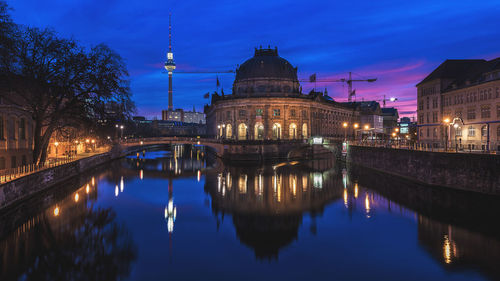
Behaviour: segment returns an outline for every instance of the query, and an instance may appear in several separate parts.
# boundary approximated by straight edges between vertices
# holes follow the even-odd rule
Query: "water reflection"
[[[131,263],[136,259],[137,255],[133,241],[127,230],[121,225],[115,222],[115,213],[110,209],[95,208],[92,202],[96,200],[98,195],[94,177],[89,182],[82,185],[75,191],[69,194],[65,198],[32,217],[2,239],[0,243],[0,260],[2,280],[116,280],[128,276],[131,269]]]
[[[173,279],[216,279],[221,276],[214,273],[193,277],[189,272],[202,272],[206,266],[216,268],[225,260],[227,273],[237,279],[253,272],[266,272],[266,279],[279,279],[287,271],[290,280],[299,278],[301,272],[306,272],[313,279],[325,279],[339,273],[352,279],[370,279],[377,268],[392,275],[392,280],[410,279],[413,274],[420,279],[437,279],[436,274],[444,271],[443,279],[500,279],[500,227],[495,216],[500,212],[499,200],[457,192],[420,186],[403,180],[344,165],[329,159],[298,163],[292,162],[273,165],[239,166],[225,165],[210,158],[202,147],[174,146],[169,151],[150,151],[111,163],[103,172],[95,172],[25,205],[0,215],[1,280],[19,279],[80,280],[113,280],[126,278],[153,279],[133,274],[136,270],[154,277],[167,275]],[[402,254],[416,271],[412,272],[395,271]],[[146,267],[156,260],[161,260],[160,266]],[[269,272],[269,263],[280,270]],[[343,265],[328,267],[331,261]]]
[[[290,165],[256,167],[222,167],[206,174],[205,190],[212,197],[212,209],[217,217],[222,217],[226,213],[231,214],[238,238],[243,244],[247,245],[253,249],[257,258],[277,258],[280,249],[288,245],[297,239],[297,234],[304,213],[320,214],[327,203],[341,197],[341,183],[333,174],[333,161],[325,160],[321,171]],[[233,189],[233,182],[237,182],[237,187]]]

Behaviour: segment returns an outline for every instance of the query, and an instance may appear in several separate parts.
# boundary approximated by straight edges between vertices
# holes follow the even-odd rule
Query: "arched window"
[[[289,127],[289,139],[296,139],[297,137],[297,127],[295,123],[291,123]]]
[[[272,129],[272,135],[273,139],[278,140],[276,139],[281,139],[281,125],[278,123],[274,123]]]
[[[255,126],[254,139],[259,140],[263,140],[264,138],[264,127],[262,123],[256,123]]]
[[[227,139],[231,139],[232,137],[232,128],[231,124],[227,124],[226,127],[226,137]]]
[[[302,135],[304,139],[308,138],[308,128],[306,123],[304,123],[302,127]]]
[[[246,140],[247,138],[247,128],[246,124],[242,123],[238,125],[238,140]]]

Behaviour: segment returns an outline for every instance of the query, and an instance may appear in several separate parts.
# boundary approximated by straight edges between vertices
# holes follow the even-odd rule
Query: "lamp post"
[[[445,131],[445,151],[448,151],[448,144],[450,137],[449,139],[450,129],[450,120],[449,118],[445,118],[444,121],[444,125],[446,126]]]
[[[55,147],[55,152],[56,154],[55,161],[57,165],[58,150],[58,146],[59,144],[56,140],[54,143]]]
[[[456,132],[459,126],[458,123],[454,123],[456,124],[453,124],[455,135],[454,140],[455,138],[455,147],[456,149],[455,150],[457,154],[458,150],[457,135],[457,133]]]
[[[124,138],[123,137],[123,133],[124,125],[120,125],[121,135],[120,134],[120,139]]]
[[[226,125],[224,123],[222,126],[223,130],[222,128],[222,139],[226,139],[225,138],[227,134],[227,132],[225,130]]]
[[[345,133],[344,137],[344,141],[348,140],[347,139],[347,131],[348,123],[346,122],[344,122],[343,125]]]
[[[353,128],[354,126],[355,132],[354,137],[355,141],[357,137],[357,130],[359,126],[359,124],[358,123],[354,123]]]

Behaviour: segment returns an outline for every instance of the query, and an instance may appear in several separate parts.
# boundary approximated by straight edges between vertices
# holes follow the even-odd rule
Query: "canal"
[[[118,160],[67,182],[0,213],[0,280],[369,280],[500,280],[500,233],[498,219],[500,200],[494,198],[422,186],[327,159],[262,166],[237,166],[220,163],[209,156],[203,147],[175,146],[154,149]]]

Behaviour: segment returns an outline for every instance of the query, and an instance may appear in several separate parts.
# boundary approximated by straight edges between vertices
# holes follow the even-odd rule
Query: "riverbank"
[[[347,163],[350,163],[374,170],[402,177],[410,180],[429,185],[438,186],[493,195],[500,195],[500,155],[482,154],[469,154],[438,152],[434,152],[376,147],[360,146],[350,145],[346,159]]]
[[[29,198],[42,191],[103,164],[125,156],[133,152],[144,149],[142,146],[125,146],[117,145],[108,152],[84,158],[26,175],[0,185],[0,210],[4,209],[12,205]]]

